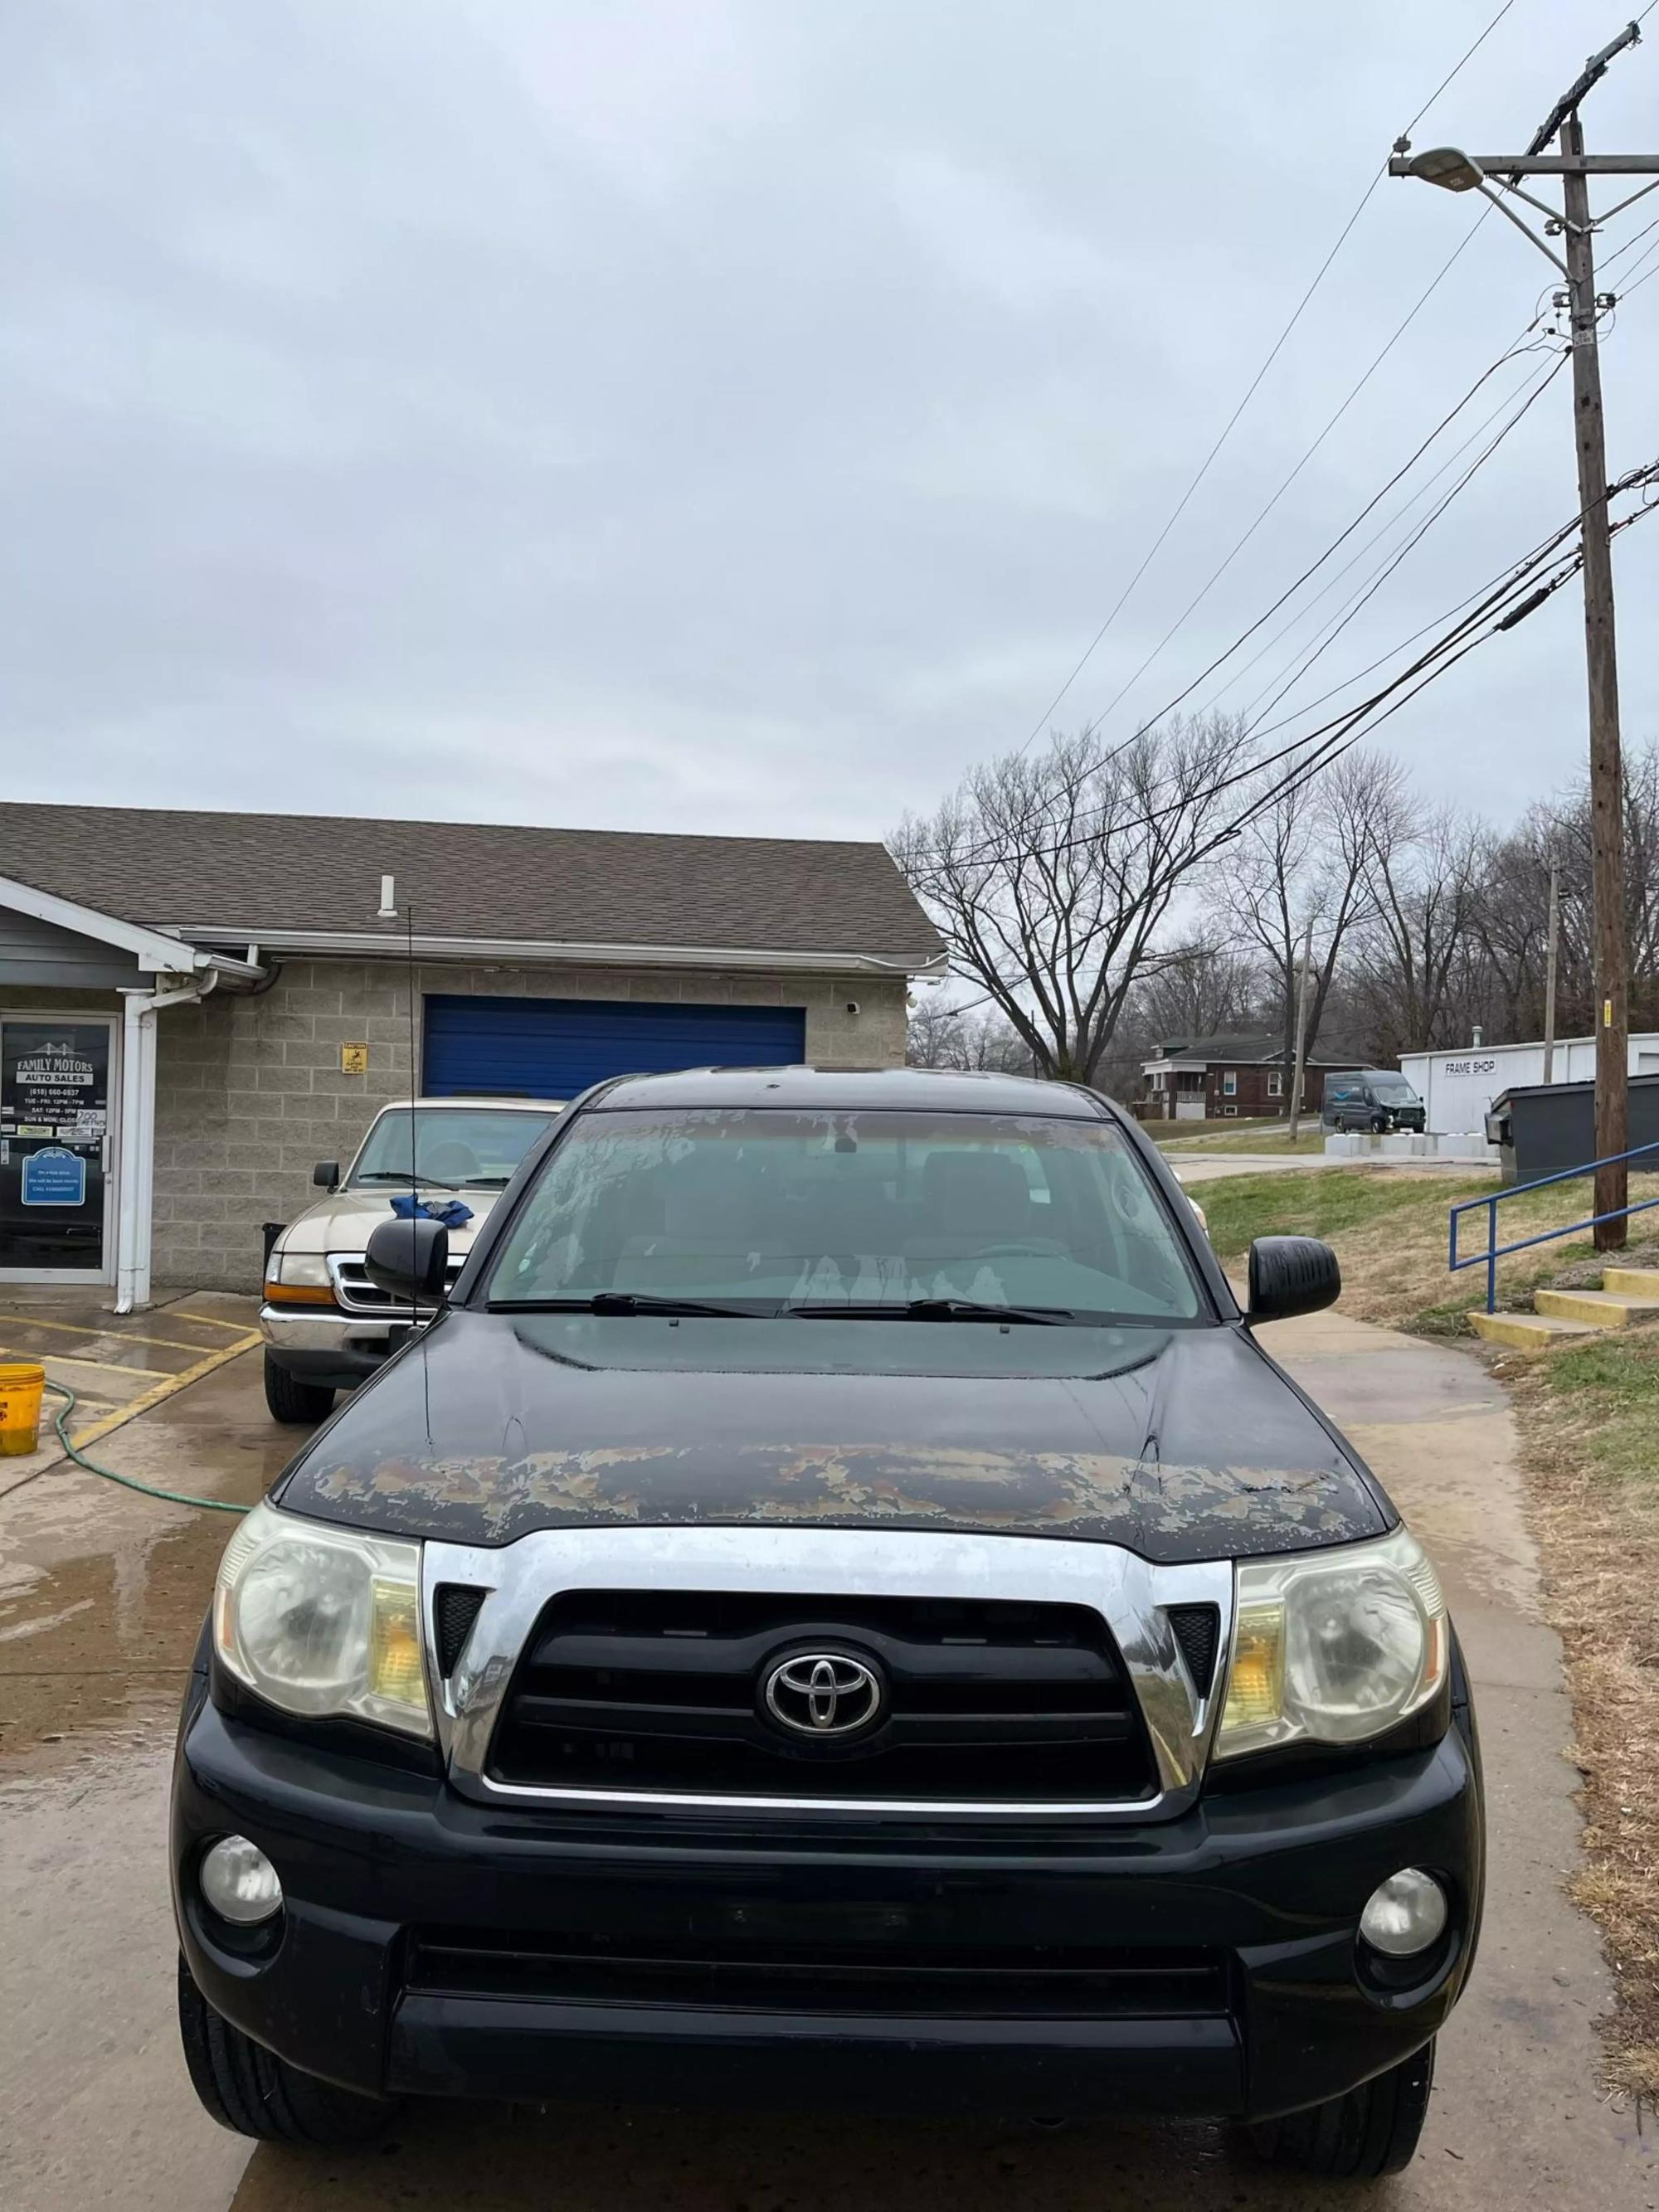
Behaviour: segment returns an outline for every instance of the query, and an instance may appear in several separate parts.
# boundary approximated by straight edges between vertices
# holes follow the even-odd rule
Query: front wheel
[[[275,1419],[285,1425],[315,1425],[325,1419],[332,1408],[336,1394],[332,1388],[305,1382],[282,1366],[267,1349],[264,1357],[264,1389],[268,1409]]]
[[[1433,2075],[1435,2045],[1433,2041],[1397,2066],[1345,2094],[1305,2110],[1250,2127],[1252,2148],[1267,2161],[1334,2179],[1370,2179],[1401,2172],[1414,2156],[1426,2114]]]
[[[352,2092],[305,2073],[270,2052],[220,2016],[199,1993],[181,1954],[178,1969],[178,2014],[184,2054],[193,2088],[205,2111],[221,2126],[253,2139],[336,2148],[370,2144],[381,2134],[398,2110],[397,2103]]]

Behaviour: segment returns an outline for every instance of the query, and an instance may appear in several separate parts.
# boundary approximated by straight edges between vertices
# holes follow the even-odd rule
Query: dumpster
[[[1527,1182],[1586,1164],[1595,1158],[1594,1082],[1515,1086],[1499,1094],[1486,1115],[1486,1137],[1500,1147],[1502,1181],[1507,1184]],[[1629,1078],[1628,1148],[1659,1143],[1659,1074]],[[1659,1170],[1659,1152],[1650,1163],[1633,1163],[1638,1172],[1646,1165]]]

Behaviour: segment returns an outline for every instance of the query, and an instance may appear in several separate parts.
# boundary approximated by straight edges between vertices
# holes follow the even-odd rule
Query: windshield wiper
[[[624,1317],[654,1316],[755,1318],[747,1309],[689,1297],[611,1291],[584,1297],[516,1300],[490,1300],[488,1310],[493,1312],[587,1312],[601,1316]]]
[[[453,1187],[429,1176],[416,1175],[403,1170],[364,1170],[352,1179],[355,1183],[378,1183],[389,1182],[408,1187],[412,1185],[428,1188]]]
[[[482,1176],[466,1178],[459,1187],[463,1188],[476,1188],[504,1189],[510,1179],[507,1175],[495,1176]]]
[[[782,1311],[798,1317],[915,1320],[928,1322],[993,1322],[1035,1325],[1056,1325],[1076,1318],[1071,1309],[1030,1307],[1002,1304],[952,1297],[924,1297],[904,1301],[840,1302],[814,1301],[785,1306]]]

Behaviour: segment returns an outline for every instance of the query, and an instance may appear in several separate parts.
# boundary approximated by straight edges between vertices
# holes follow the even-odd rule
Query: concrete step
[[[1535,1314],[1516,1313],[1488,1314],[1479,1310],[1470,1313],[1469,1319],[1477,1334],[1486,1340],[1522,1351],[1541,1352],[1553,1343],[1594,1334],[1601,1325]]]
[[[1534,1307],[1540,1315],[1601,1328],[1616,1328],[1650,1316],[1659,1307],[1659,1297],[1629,1294],[1618,1290],[1566,1290],[1541,1288],[1534,1293]]]
[[[1637,1298],[1659,1305],[1659,1270],[1612,1265],[1603,1270],[1602,1288],[1607,1291]]]

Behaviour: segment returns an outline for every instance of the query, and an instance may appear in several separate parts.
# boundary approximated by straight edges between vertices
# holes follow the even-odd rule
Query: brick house
[[[908,979],[945,969],[942,945],[882,845],[140,809],[0,804],[0,1280],[113,1283],[119,1310],[146,1304],[152,1282],[246,1291],[258,1287],[264,1221],[287,1219],[310,1200],[313,1163],[349,1157],[379,1106],[415,1091],[564,1097],[611,1073],[709,1064],[799,1062],[852,1068],[902,1064]],[[389,875],[397,915],[379,913]]]
[[[1281,1036],[1259,1032],[1166,1041],[1142,1067],[1146,1090],[1133,1109],[1141,1118],[1198,1119],[1273,1116],[1288,1113],[1291,1085]],[[1316,1113],[1322,1106],[1325,1072],[1363,1066],[1364,1059],[1350,1049],[1322,1043],[1306,1057],[1303,1109]]]

